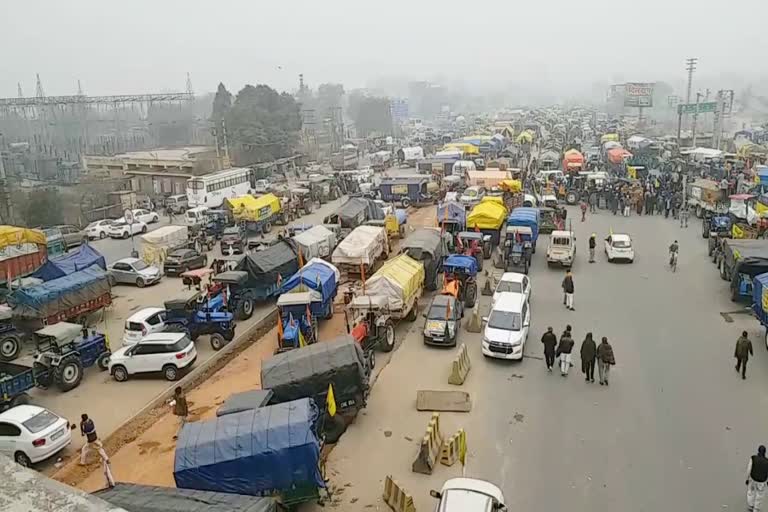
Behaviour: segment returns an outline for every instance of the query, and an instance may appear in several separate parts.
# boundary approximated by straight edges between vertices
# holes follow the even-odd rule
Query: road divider
[[[468,374],[471,368],[471,362],[466,344],[462,343],[459,348],[457,356],[453,360],[451,364],[451,371],[448,380],[448,384],[458,385],[462,385],[465,381]]]
[[[445,441],[442,447],[440,459],[441,464],[448,466],[452,466],[456,461],[461,459],[466,452],[466,433],[463,429],[459,429],[454,435],[447,439]]]
[[[474,333],[481,333],[481,322],[479,312],[479,301],[474,305],[470,314],[470,317],[466,324],[466,331]]]
[[[440,431],[439,418],[439,413],[433,413],[425,433],[420,442],[418,454],[412,465],[412,471],[423,474],[431,475],[441,451],[443,442],[443,438]]]
[[[481,295],[486,296],[493,296],[493,286],[492,282],[493,277],[489,274],[487,270],[485,272],[485,278],[483,287],[481,291]]]
[[[394,512],[415,512],[415,507],[413,497],[390,476],[389,474],[385,479],[384,484],[383,498],[385,502]]]

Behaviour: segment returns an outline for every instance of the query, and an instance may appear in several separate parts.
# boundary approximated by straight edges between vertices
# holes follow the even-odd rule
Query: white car
[[[547,262],[550,267],[559,265],[566,268],[572,268],[576,254],[576,247],[575,245],[576,239],[572,231],[562,231],[556,230],[551,233],[547,250]]]
[[[485,187],[479,186],[472,186],[467,188],[461,196],[460,201],[466,209],[470,209],[479,204],[486,195],[486,191]]]
[[[195,345],[186,333],[170,332],[148,334],[137,343],[127,347],[123,347],[112,353],[109,359],[108,371],[116,381],[123,382],[129,379],[130,375],[150,373],[161,373],[167,381],[174,381],[178,379],[183,371],[193,365],[197,356]]]
[[[148,224],[155,223],[159,221],[159,215],[155,212],[144,209],[132,209],[133,216],[135,221],[142,222]]]
[[[530,194],[524,194],[523,201],[523,206],[526,207],[536,207],[538,206],[538,202],[535,196]]]
[[[166,326],[165,322],[166,318],[166,310],[162,308],[152,307],[139,310],[128,318],[125,323],[125,327],[123,339],[123,346],[131,346],[137,343],[143,338],[149,334],[164,331]]]
[[[137,234],[146,233],[148,229],[146,223],[136,221],[130,225],[122,218],[120,218],[113,222],[108,228],[108,235],[112,238],[124,238],[126,239]]]
[[[504,504],[504,498],[501,490],[496,486],[486,481],[469,478],[452,478],[445,482],[440,492],[430,491],[431,496],[440,500],[435,512],[490,512],[507,510]]]
[[[26,467],[51,457],[71,443],[71,433],[69,421],[44,408],[33,405],[18,405],[0,414],[0,452],[15,460],[19,464]]]
[[[107,219],[93,222],[88,225],[84,230],[86,234],[90,240],[99,239],[103,239],[109,236],[109,228],[115,221]]]
[[[605,252],[609,262],[619,261],[617,260],[632,262],[634,261],[634,251],[631,238],[628,234],[610,234],[605,240]]]
[[[523,358],[524,347],[529,333],[530,318],[531,314],[529,302],[523,294],[504,292],[498,298],[492,306],[489,316],[483,318],[484,328],[482,342],[482,352],[484,356],[503,359],[519,360]]]
[[[530,300],[531,288],[530,280],[528,276],[524,274],[512,272],[505,272],[501,277],[494,291],[492,299],[492,304],[495,303],[501,294],[507,292],[522,294],[525,296],[526,300]]]

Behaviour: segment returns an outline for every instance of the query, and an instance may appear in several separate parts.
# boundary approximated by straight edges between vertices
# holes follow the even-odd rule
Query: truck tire
[[[8,335],[0,340],[0,360],[7,362],[15,360],[19,355],[21,348],[21,339],[16,335]]]
[[[272,229],[272,225],[271,222],[268,221],[263,224],[263,232],[266,233],[270,233]]]
[[[334,313],[334,307],[333,302],[331,299],[329,302],[327,314],[324,317],[324,319],[330,319],[333,317]]]
[[[738,302],[739,298],[739,294],[738,289],[737,287],[731,286],[731,301],[734,302]]]
[[[416,320],[418,316],[418,300],[416,300],[410,310],[406,318],[407,321],[412,322],[416,321]]]
[[[488,260],[491,256],[492,247],[490,242],[487,242],[483,244],[483,258]]]
[[[568,192],[566,195],[566,203],[569,205],[575,205],[578,201],[578,199],[576,193],[572,192]]]
[[[53,373],[48,367],[41,363],[35,362],[33,365],[33,372],[35,380],[36,385],[43,388],[47,388],[51,385],[53,377]]]
[[[347,426],[345,420],[338,414],[332,417],[327,416],[326,421],[323,427],[323,433],[326,443],[333,444],[337,443],[340,438],[346,430]]]
[[[383,327],[383,335],[380,339],[378,345],[382,352],[391,352],[395,347],[396,342],[394,325],[391,320],[387,320],[387,321]]]
[[[484,259],[482,254],[478,255],[476,255],[475,258],[477,262],[478,266],[478,270],[481,271],[483,270],[483,263]]]
[[[26,393],[20,393],[13,398],[10,402],[10,408],[15,407],[21,405],[27,405],[31,403],[31,397]]]
[[[237,312],[237,316],[239,320],[246,320],[250,318],[253,314],[254,307],[252,299],[248,298],[243,298],[238,305]]]
[[[727,276],[725,270],[725,265],[723,261],[719,261],[721,262],[718,264],[719,274],[721,279],[723,280],[727,280]]]
[[[702,237],[706,239],[709,238],[709,227],[707,223],[705,218],[702,222]]]
[[[766,350],[768,350],[768,329],[766,329],[765,338],[765,342]]]
[[[58,366],[54,368],[54,381],[59,389],[63,392],[73,389],[79,385],[83,376],[83,370],[82,363],[77,355],[73,354],[62,359]]]
[[[406,197],[401,200],[403,208],[408,208],[411,204],[411,200],[407,197]]]

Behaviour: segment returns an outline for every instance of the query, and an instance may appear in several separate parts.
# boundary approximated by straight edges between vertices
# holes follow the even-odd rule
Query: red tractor
[[[395,336],[394,323],[389,312],[388,298],[381,296],[374,296],[362,295],[352,297],[348,303],[348,313],[345,313],[347,321],[347,330],[360,345],[367,357],[369,369],[373,369],[375,365],[375,350],[379,349],[385,352],[393,351],[395,344]]]

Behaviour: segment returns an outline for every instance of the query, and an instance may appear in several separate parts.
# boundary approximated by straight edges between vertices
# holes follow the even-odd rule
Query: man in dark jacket
[[[602,337],[601,343],[597,349],[597,353],[598,369],[600,385],[608,386],[608,379],[610,367],[615,364],[615,359],[612,347],[608,342],[607,337]]]
[[[574,284],[572,274],[570,269],[568,269],[562,283],[562,287],[565,295],[565,302],[566,308],[572,310],[570,311],[575,311],[573,304],[574,302]]]
[[[556,354],[560,360],[560,368],[562,376],[567,376],[571,363],[571,355],[574,344],[570,325],[568,325],[565,332],[561,336],[556,352]]]
[[[596,233],[593,233],[589,239],[588,243],[589,245],[589,262],[591,263],[595,262],[596,237]]]
[[[735,368],[738,373],[741,369],[742,378],[746,380],[746,368],[748,359],[750,355],[753,355],[753,350],[751,341],[748,339],[748,335],[746,331],[743,331],[741,337],[737,340],[734,355],[737,361],[736,367]]]
[[[760,510],[764,496],[766,487],[766,483],[768,480],[768,458],[766,458],[766,449],[764,445],[759,445],[757,454],[751,456],[748,465],[748,477],[746,481],[747,489],[747,502],[749,511],[756,511]]]
[[[548,327],[547,332],[542,336],[541,341],[544,346],[544,353],[546,365],[549,372],[551,372],[554,364],[555,358],[555,350],[557,343],[557,339],[556,335],[554,335],[552,327]]]
[[[582,366],[582,372],[585,373],[585,381],[590,382],[594,382],[594,374],[597,351],[597,347],[591,332],[586,334],[586,336],[581,346],[580,351]]]
[[[90,450],[96,450],[103,460],[108,460],[108,457],[99,438],[93,421],[87,414],[83,413],[81,416],[80,428],[81,436],[85,436],[86,440],[81,450],[80,463],[81,467],[86,465],[87,457]]]

